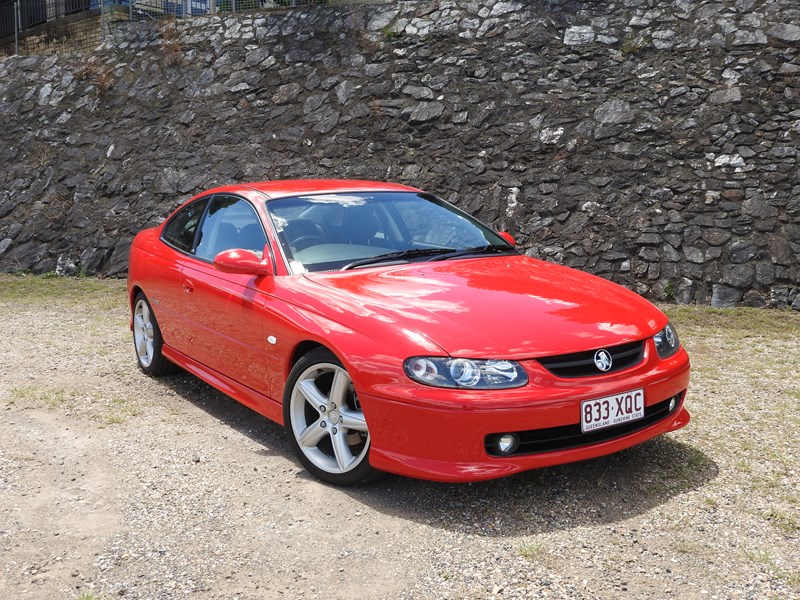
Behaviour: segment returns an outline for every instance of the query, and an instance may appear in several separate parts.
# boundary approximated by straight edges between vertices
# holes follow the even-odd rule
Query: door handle
[[[192,293],[194,290],[193,283],[189,280],[188,279],[184,281],[183,286],[184,291],[188,293]]]

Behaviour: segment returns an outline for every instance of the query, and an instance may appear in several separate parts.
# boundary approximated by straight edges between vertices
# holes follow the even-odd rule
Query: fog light
[[[676,406],[677,402],[677,396],[675,396],[670,399],[670,401],[668,409],[669,412],[672,412]]]
[[[496,447],[499,453],[503,455],[508,455],[513,453],[517,448],[519,443],[519,439],[517,435],[513,433],[499,435],[496,441]]]

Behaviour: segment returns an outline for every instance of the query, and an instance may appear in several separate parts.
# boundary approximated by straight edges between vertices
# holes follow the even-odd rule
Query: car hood
[[[416,329],[451,355],[478,358],[531,358],[568,353],[619,344],[651,336],[666,324],[667,318],[650,303],[631,291],[598,277],[521,255],[511,255],[436,262],[427,262],[333,273],[306,274],[307,280],[330,290],[329,300],[334,301],[339,292],[404,326]]]

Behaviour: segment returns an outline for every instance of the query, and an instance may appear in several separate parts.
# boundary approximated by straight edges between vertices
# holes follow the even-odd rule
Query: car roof
[[[307,194],[359,192],[366,191],[405,191],[416,192],[421,191],[416,188],[399,184],[365,180],[331,179],[298,179],[294,180],[278,180],[238,184],[219,187],[205,193],[241,193],[246,190],[254,190],[262,193],[270,199]]]

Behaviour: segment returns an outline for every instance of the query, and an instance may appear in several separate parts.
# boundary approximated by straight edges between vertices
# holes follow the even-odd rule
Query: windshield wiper
[[[354,261],[343,266],[340,270],[344,271],[359,267],[388,262],[401,261],[407,259],[443,254],[450,254],[457,251],[452,248],[417,248],[394,252]]]
[[[438,261],[464,257],[469,256],[475,256],[489,254],[494,254],[519,253],[512,247],[507,245],[496,244],[492,245],[478,246],[453,251],[446,253],[440,254],[429,259],[429,261]]]

